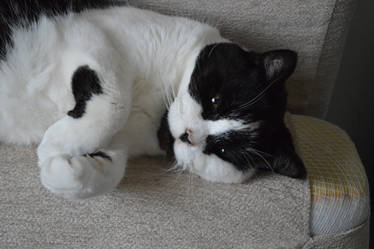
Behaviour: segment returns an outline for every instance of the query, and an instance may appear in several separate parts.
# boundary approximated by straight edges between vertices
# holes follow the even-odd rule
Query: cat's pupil
[[[223,148],[221,148],[221,153],[224,153],[225,151],[225,149]]]
[[[214,97],[211,99],[211,102],[214,109],[217,109],[219,105],[220,96],[218,95]]]

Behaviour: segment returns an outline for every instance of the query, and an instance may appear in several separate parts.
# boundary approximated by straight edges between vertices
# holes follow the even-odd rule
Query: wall
[[[374,177],[370,179],[370,175],[374,175],[374,0],[360,0],[356,12],[352,25],[349,32],[343,56],[342,62],[327,116],[327,120],[336,124],[346,130],[356,145],[359,153],[368,173],[371,186],[371,203],[373,208],[374,192]],[[371,231],[374,232],[374,215],[372,215],[371,222]],[[372,237],[372,247],[374,248],[374,241]]]

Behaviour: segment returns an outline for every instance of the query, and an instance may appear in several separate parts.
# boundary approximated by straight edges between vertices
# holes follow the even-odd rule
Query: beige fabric
[[[0,145],[0,248],[193,248],[353,248],[368,249],[368,226],[367,221],[362,225],[349,231],[333,235],[316,236],[309,240],[310,210],[310,191],[309,183],[275,175],[263,174],[246,184],[237,184],[233,185],[210,183],[188,174],[174,173],[167,172],[168,162],[160,158],[141,158],[130,162],[125,178],[117,190],[112,193],[89,200],[71,202],[57,198],[42,188],[39,182],[34,148]],[[303,126],[308,127],[313,124],[317,129],[308,132],[318,133],[320,125],[329,126],[326,122],[293,115],[288,125],[293,129],[293,136],[299,139],[296,144],[307,165],[308,171],[315,160],[310,161],[305,153],[310,148],[310,138],[305,141],[299,138],[309,129],[303,130]],[[314,178],[310,183],[318,185],[318,181]],[[307,124],[301,120],[310,120]],[[330,125],[330,129],[339,130]],[[319,201],[314,198],[313,202]]]
[[[307,167],[309,180],[311,185],[312,211],[311,218],[311,227],[314,234],[334,234],[349,230],[365,222],[370,212],[369,184],[364,168],[354,145],[348,135],[341,129],[325,121],[306,116],[292,115],[291,118],[295,132],[297,135],[299,153]]]
[[[297,71],[288,83],[289,95],[289,109],[298,113],[310,114],[319,117],[324,117],[333,88],[341,56],[342,49],[354,8],[355,0],[318,0],[310,1],[288,0],[221,0],[209,1],[191,0],[187,1],[173,0],[123,0],[131,5],[154,10],[171,15],[185,16],[206,22],[219,28],[224,36],[241,44],[252,50],[263,51],[271,49],[288,48],[297,51],[299,55],[299,61]]]
[[[165,160],[144,158],[132,162],[127,172],[123,182],[115,192],[89,200],[79,201],[67,201],[57,198],[40,186],[34,149],[22,147],[0,145],[0,249],[15,248],[127,248],[148,248],[152,249],[159,248],[268,248],[299,248],[309,239],[309,208],[310,196],[308,182],[289,179],[285,177],[265,175],[259,176],[250,184],[234,185],[209,183],[189,174],[168,173]]]

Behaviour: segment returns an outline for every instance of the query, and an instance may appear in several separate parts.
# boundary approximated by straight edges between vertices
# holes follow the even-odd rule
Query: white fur
[[[203,179],[215,182],[234,183],[240,183],[251,177],[255,173],[254,169],[249,170],[244,173],[238,170],[229,163],[226,162],[215,155],[207,155],[202,152],[204,147],[204,143],[197,145],[192,146],[182,142],[180,140],[176,140],[174,147],[174,151],[178,164],[179,165],[202,177]]]
[[[204,46],[217,42],[227,42],[216,29],[204,24],[183,18],[165,16],[149,11],[126,7],[117,7],[104,10],[92,10],[77,14],[72,14],[54,19],[44,18],[27,30],[15,27],[13,37],[14,46],[8,52],[6,60],[0,62],[0,141],[10,143],[40,143],[38,153],[42,184],[53,193],[71,199],[89,197],[109,191],[116,186],[124,174],[127,156],[162,154],[156,136],[161,117],[167,105],[170,105],[169,123],[173,134],[178,138],[187,127],[193,129],[193,142],[197,145],[193,147],[176,142],[175,146],[177,159],[182,165],[190,165],[189,169],[208,180],[230,182],[240,182],[247,177],[217,157],[203,155],[200,149],[206,136],[212,134],[222,133],[231,129],[241,129],[245,127],[240,121],[224,120],[214,121],[201,121],[199,105],[189,96],[187,89],[197,56]],[[71,88],[71,79],[75,70],[81,65],[87,65],[96,71],[100,79],[104,94],[95,96],[87,103],[86,112],[82,118],[74,119],[66,114],[75,104]],[[83,155],[101,150],[111,157],[112,161],[98,157],[93,158]]]
[[[190,95],[188,92],[186,92],[176,97],[174,101],[170,106],[168,118],[171,132],[174,137],[177,138],[181,135],[188,129],[192,131],[192,136],[191,140],[192,144],[199,144],[205,141],[206,137],[209,135],[216,135],[224,133],[229,131],[236,130],[240,130],[250,127],[246,124],[239,120],[225,119],[220,119],[216,121],[205,120],[201,117],[202,109],[201,105],[196,102]]]
[[[190,138],[192,145],[187,144],[177,139],[174,144],[174,151],[178,165],[195,173],[205,179],[210,181],[230,183],[240,183],[252,176],[255,170],[250,170],[244,173],[234,168],[231,164],[226,162],[215,155],[207,155],[203,153],[206,139],[208,135],[218,135],[229,131],[246,129],[251,128],[255,129],[259,123],[245,124],[241,120],[221,119],[216,121],[204,120],[201,115],[202,111],[202,107],[192,98],[188,92],[183,93],[179,92],[179,94],[171,105],[169,110],[168,119],[171,132],[174,138],[179,138],[187,129],[192,131]]]

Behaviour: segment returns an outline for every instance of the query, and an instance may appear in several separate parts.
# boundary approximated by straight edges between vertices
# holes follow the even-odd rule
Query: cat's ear
[[[283,81],[290,77],[295,70],[297,62],[297,56],[296,52],[289,50],[274,50],[262,54],[260,57],[260,60],[264,68],[266,73],[266,77],[269,82],[271,82],[275,80],[279,80]]]
[[[303,162],[296,152],[293,144],[291,136],[287,128],[285,126],[280,133],[273,135],[271,139],[267,142],[272,144],[273,148],[273,153],[272,151],[271,156],[267,157],[267,163],[262,162],[258,165],[258,169],[268,171],[270,170],[276,173],[286,176],[299,179],[306,179],[306,169]]]
[[[291,135],[288,129],[284,127],[279,135],[273,137],[277,140],[274,144],[276,145],[273,155],[272,165],[274,172],[283,175],[294,178],[305,179],[306,177],[306,169],[304,164],[300,157],[296,154],[295,148],[293,144]]]
[[[274,172],[283,175],[294,178],[301,179],[305,179],[306,177],[306,170],[304,164],[293,148],[287,147],[289,148],[282,148],[275,153],[272,165]]]

